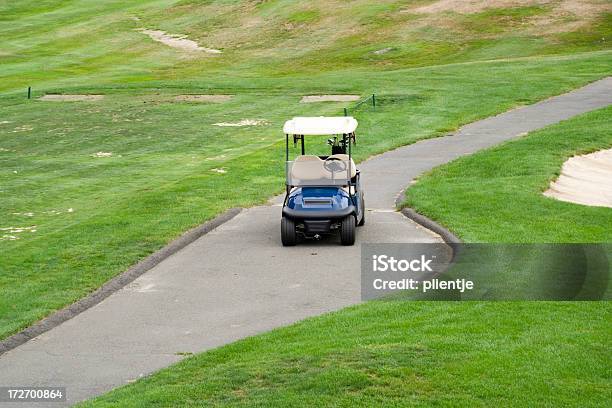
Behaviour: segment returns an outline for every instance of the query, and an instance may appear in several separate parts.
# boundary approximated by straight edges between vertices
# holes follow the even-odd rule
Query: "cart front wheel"
[[[283,246],[295,246],[297,241],[295,224],[293,220],[282,216],[281,225],[281,240]]]
[[[349,215],[342,220],[341,225],[341,244],[347,246],[353,245],[355,241],[355,233],[356,225],[355,216]]]

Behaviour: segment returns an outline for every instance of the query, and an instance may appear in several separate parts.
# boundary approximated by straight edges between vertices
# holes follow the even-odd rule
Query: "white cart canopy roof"
[[[358,125],[356,118],[342,116],[340,117],[294,117],[293,119],[286,121],[283,128],[283,132],[286,134],[299,135],[322,135],[345,134],[349,134],[354,132]]]

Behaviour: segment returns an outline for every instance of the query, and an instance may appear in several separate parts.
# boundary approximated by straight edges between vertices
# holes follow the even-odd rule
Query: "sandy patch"
[[[233,95],[217,95],[197,94],[191,95],[187,94],[185,95],[178,95],[173,99],[180,102],[191,102],[214,103],[219,103],[226,102],[232,99]]]
[[[544,15],[538,16],[530,20],[531,26],[526,32],[533,35],[554,34],[576,31],[595,22],[597,18],[606,13],[612,12],[612,2],[592,2],[584,1],[566,0],[554,5],[552,12]]]
[[[0,237],[0,241],[7,240],[16,240],[20,237],[12,234],[17,234],[25,232],[29,232],[33,233],[37,231],[35,224],[34,226],[22,227],[10,227],[0,228],[0,233],[3,233]]]
[[[98,101],[103,99],[105,95],[93,94],[48,94],[38,98],[38,100],[45,101],[71,101],[69,102],[78,101]]]
[[[9,240],[15,240],[20,239],[16,236],[6,234],[0,236],[0,241]]]
[[[58,215],[63,213],[64,211],[56,210],[49,210],[43,212],[44,214],[53,215]],[[70,213],[74,212],[73,208],[68,208],[65,212]]]
[[[93,154],[90,156],[99,158],[106,157],[111,157],[113,156],[112,152],[97,152]]]
[[[306,103],[327,102],[345,102],[356,101],[360,99],[360,95],[309,95],[307,96],[303,96],[299,103]]]
[[[531,6],[541,6],[546,5],[551,6],[552,14],[557,16],[560,15],[573,15],[582,18],[587,18],[596,16],[601,13],[610,10],[612,6],[609,2],[601,1],[567,0],[494,0],[487,1],[469,0],[438,0],[426,5],[409,8],[401,10],[401,12],[424,14],[431,14],[447,12],[454,12],[464,14],[468,14],[477,13],[496,8],[511,8]]]
[[[205,158],[206,161],[215,161],[222,160],[226,159],[227,156],[223,154],[221,155]]]
[[[32,232],[36,232],[36,226],[30,226],[26,227],[10,227],[0,228],[0,231],[11,233]]]
[[[492,0],[488,1],[468,0],[438,0],[426,5],[402,10],[400,11],[421,14],[429,14],[445,12],[453,12],[465,14],[477,13],[492,8],[500,8],[517,7],[550,3],[551,1],[543,0],[539,1],[535,0]]]
[[[612,149],[608,149],[585,155],[575,156],[569,159],[563,164],[559,178],[551,183],[550,187],[543,195],[563,201],[592,206],[600,206],[612,208]]]
[[[266,125],[269,123],[265,120],[264,120],[256,119],[258,120],[248,119],[243,119],[242,121],[230,123],[228,122],[213,123],[214,126],[225,127],[233,127],[254,126],[259,126]]]
[[[15,128],[12,132],[13,133],[24,132],[28,132],[33,130],[33,127],[30,125],[23,125]]]
[[[184,35],[177,35],[169,34],[161,30],[141,29],[143,28],[136,30],[148,36],[153,40],[168,46],[174,48],[189,52],[203,52],[213,54],[222,54],[221,50],[203,47],[200,46],[197,42],[190,40]]]
[[[23,216],[29,217],[33,217],[34,215],[34,213],[32,212],[26,212],[22,213],[16,212],[14,213],[12,213],[12,215]]]
[[[382,55],[387,53],[388,52],[392,51],[393,49],[392,47],[389,47],[374,51],[373,50],[373,54],[378,55]]]

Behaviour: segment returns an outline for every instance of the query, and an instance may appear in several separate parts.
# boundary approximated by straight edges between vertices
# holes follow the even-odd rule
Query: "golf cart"
[[[285,123],[283,130],[286,136],[286,195],[283,205],[281,227],[281,238],[283,246],[294,246],[299,238],[318,239],[325,235],[339,232],[342,245],[353,245],[355,241],[356,225],[363,225],[365,221],[365,211],[363,193],[360,182],[360,173],[351,157],[351,144],[355,144],[355,130],[358,124],[354,117],[295,117]],[[305,136],[332,136],[327,142],[331,147],[331,154],[322,156],[305,155]],[[289,146],[290,136],[295,144],[301,143],[301,153],[291,162],[289,155]]]

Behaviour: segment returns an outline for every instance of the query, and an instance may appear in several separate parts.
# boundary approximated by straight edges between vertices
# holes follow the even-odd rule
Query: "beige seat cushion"
[[[297,157],[291,165],[290,173],[291,181],[290,179],[291,184],[295,185],[310,181],[323,181],[332,179],[332,173],[324,167],[324,161],[317,156],[311,155],[303,155]],[[339,154],[330,156],[348,163],[349,157],[345,154]],[[356,167],[354,162],[351,158],[350,164],[351,168],[351,177],[356,176]],[[337,180],[340,175],[339,173],[334,173]]]
[[[326,172],[323,167],[323,161],[317,156],[309,155],[297,156],[291,167],[291,178],[295,181],[307,181],[318,180],[326,178]]]
[[[343,161],[348,162],[350,157],[346,154],[335,154],[328,157],[332,158],[336,158]],[[351,157],[350,161],[351,173],[351,178],[355,177],[356,175],[356,166],[354,162]]]

